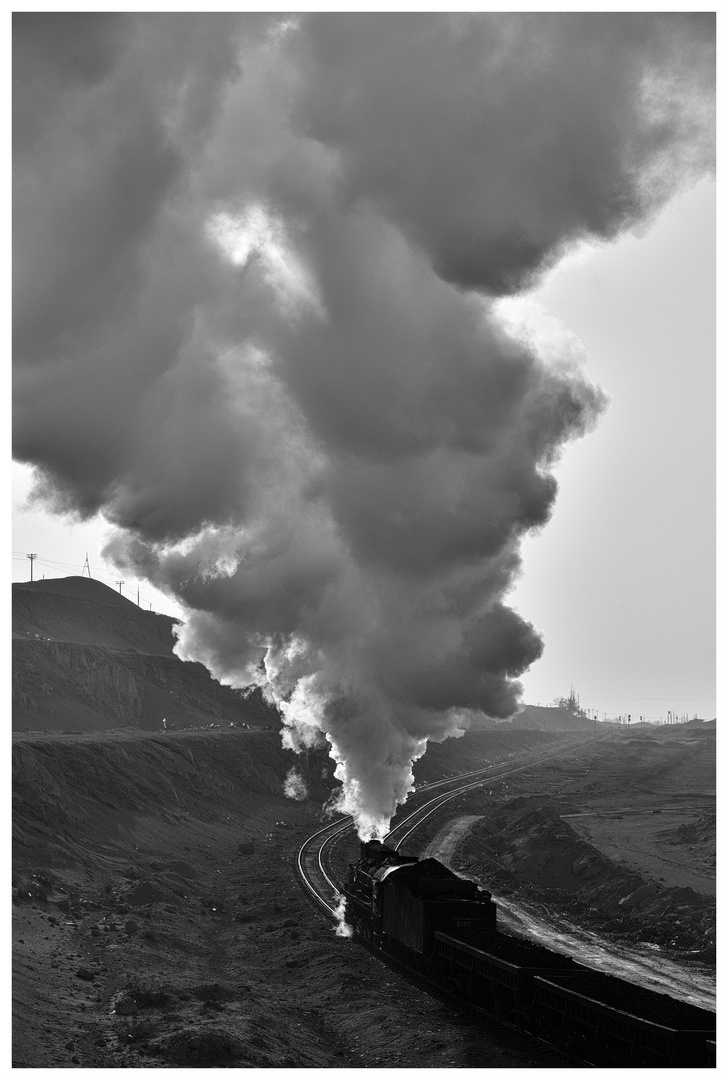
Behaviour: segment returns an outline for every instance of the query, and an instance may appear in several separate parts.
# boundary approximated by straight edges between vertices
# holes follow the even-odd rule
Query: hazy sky
[[[540,536],[525,541],[525,573],[513,596],[520,610],[545,633],[545,653],[524,678],[527,701],[546,703],[573,683],[584,705],[611,713],[664,717],[669,710],[715,716],[715,191],[707,182],[674,202],[643,237],[631,237],[555,271],[533,297],[579,337],[587,352],[587,370],[610,395],[610,405],[593,434],[567,449],[558,474],[561,486],[553,517]]]
[[[473,713],[512,716],[525,675],[526,697],[544,702],[574,686],[585,707],[659,717],[669,709],[712,714],[713,408],[712,178],[714,159],[714,19],[709,13],[496,14],[32,14],[14,17],[14,456],[37,469],[36,504],[90,521],[101,514],[113,527],[101,550],[77,526],[64,548],[58,531],[19,513],[14,566],[22,576],[24,549],[38,552],[38,572],[108,561],[108,579],[167,593],[185,612],[177,650],[234,686],[257,681],[280,707],[293,749],[328,740],[342,784],[342,809],[355,813],[362,835],[382,835],[428,741],[455,734]],[[561,257],[587,242],[601,248],[554,271]]]

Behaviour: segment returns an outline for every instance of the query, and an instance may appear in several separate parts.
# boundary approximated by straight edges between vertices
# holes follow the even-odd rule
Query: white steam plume
[[[336,895],[337,906],[334,912],[336,920],[335,931],[336,937],[348,938],[352,938],[354,933],[353,929],[346,921],[346,901],[343,895]]]
[[[294,766],[289,771],[284,782],[284,792],[285,796],[296,801],[302,801],[308,798],[308,790],[304,779]]]
[[[518,571],[520,538],[548,521],[557,489],[551,469],[565,443],[588,430],[605,404],[568,340],[555,352],[508,330],[493,298],[516,294],[580,238],[605,240],[650,218],[672,193],[713,166],[714,19],[709,15],[658,14],[370,15],[99,15],[27,13],[14,17],[14,238],[15,456],[38,467],[38,497],[83,517],[101,511],[118,529],[107,551],[118,567],[174,594],[188,612],[176,650],[234,686],[257,684],[282,708],[287,746],[330,745],[341,783],[340,808],[355,815],[361,836],[381,836],[412,785],[412,764],[432,741],[460,732],[474,711],[505,718],[517,708],[521,675],[542,651],[538,633],[503,603]]]

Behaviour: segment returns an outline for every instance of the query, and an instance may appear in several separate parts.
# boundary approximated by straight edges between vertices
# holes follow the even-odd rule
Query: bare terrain
[[[100,593],[101,615],[80,578],[36,604],[26,596],[14,628],[20,643],[19,727],[13,739],[13,1062],[16,1067],[98,1067],[523,1068],[563,1066],[545,1047],[437,996],[347,938],[340,938],[299,890],[292,867],[300,841],[320,826],[334,766],[323,751],[299,758],[282,749],[266,708],[214,685],[200,665],[185,665],[170,653],[169,630]],[[533,915],[527,931],[578,927],[625,956],[647,954],[708,986],[715,973],[715,723],[614,733],[604,742],[569,722],[562,731],[493,723],[431,748],[415,767],[418,785],[498,762],[515,767],[531,754],[577,741],[575,754],[505,777],[459,798],[412,839],[415,849],[433,851],[460,871],[482,879],[499,899],[502,921]],[[309,793],[298,802],[283,796],[284,780],[294,762]],[[133,672],[135,690],[128,713],[115,713],[131,683],[115,682],[114,665]],[[159,701],[180,719],[180,729],[164,732],[159,725]],[[49,630],[81,649],[75,667]],[[231,726],[210,729],[210,716],[229,707]],[[90,647],[108,650],[110,668],[88,660]],[[341,870],[358,850],[350,841],[339,852]],[[85,719],[75,727],[72,709],[81,701]],[[155,659],[166,650],[166,683]],[[158,652],[145,655],[141,629]]]
[[[357,944],[334,935],[333,927],[310,906],[293,877],[294,856],[301,838],[321,825],[321,797],[298,803],[284,798],[281,788],[288,764],[272,733],[224,731],[157,735],[18,736],[15,740],[14,1059],[15,1067],[165,1067],[188,1066],[290,1067],[537,1067],[552,1060],[542,1047],[430,995],[420,984],[408,982]],[[315,795],[321,760],[299,763]]]
[[[453,816],[445,827],[436,823],[423,830],[420,842],[461,870],[487,880],[492,891],[545,904],[549,910],[618,939],[647,942],[681,956],[713,964],[715,957],[715,725],[685,725],[629,732],[618,730],[608,739],[596,743],[589,753],[561,758],[467,794],[450,804]]]

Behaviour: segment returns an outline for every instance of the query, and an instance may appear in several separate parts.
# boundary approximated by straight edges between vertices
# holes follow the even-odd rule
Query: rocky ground
[[[292,761],[271,732],[224,731],[15,737],[14,744],[14,1064],[18,1067],[504,1067],[547,1067],[555,1062],[545,1049],[437,998],[349,940],[339,938],[300,892],[292,871],[299,839],[318,828],[329,783],[325,757],[298,762],[313,797],[299,802],[282,797],[282,785]],[[454,807],[450,825],[439,825],[419,843],[440,842],[441,853],[466,872],[485,874],[493,890],[538,902],[616,936],[657,939],[664,928],[673,954],[710,961],[714,938],[714,842],[709,811],[688,808],[710,800],[712,738],[685,734],[680,744],[682,787],[672,775],[669,800],[658,790],[671,778],[671,744],[657,738],[637,752],[627,743],[602,746],[591,768],[565,760],[505,778]],[[501,760],[511,764],[560,737],[518,732],[483,732],[433,748],[422,779]],[[593,822],[606,820],[629,836],[647,835],[691,883],[678,885],[635,870],[638,844],[620,864]],[[680,815],[613,813],[636,799],[681,805]],[[652,833],[634,832],[634,821],[653,823]],[[588,806],[600,810],[595,818],[573,817]]]
[[[289,763],[272,733],[231,731],[199,733],[18,736],[15,740],[13,1054],[14,1067],[298,1067],[321,1068],[545,1067],[558,1061],[546,1048],[435,996],[387,966],[361,946],[335,935],[330,924],[310,906],[293,877],[294,856],[302,837],[319,827],[326,788],[320,759],[298,763],[316,797],[295,803],[281,794]]]
[[[715,728],[686,725],[630,734],[621,732],[595,748],[588,760],[563,758],[466,795],[452,803],[451,819],[445,827],[436,822],[419,836],[423,849],[484,882],[497,894],[532,901],[548,908],[550,914],[575,922],[619,942],[648,942],[683,960],[714,964],[716,944],[716,901]]]

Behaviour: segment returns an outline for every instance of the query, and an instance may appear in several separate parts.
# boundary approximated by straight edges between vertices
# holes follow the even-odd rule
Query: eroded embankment
[[[15,866],[20,869],[27,858],[64,863],[83,858],[88,845],[130,843],[146,817],[160,815],[181,824],[191,816],[204,823],[241,810],[264,797],[280,796],[286,772],[297,759],[281,750],[279,739],[273,732],[195,732],[154,735],[116,733],[75,736],[16,737],[13,742],[13,809]]]
[[[13,1059],[16,1067],[74,1067],[401,1068],[462,1067],[531,1068],[555,1063],[544,1048],[491,1022],[476,1021],[407,982],[353,942],[334,936],[332,925],[312,907],[296,884],[293,867],[300,840],[320,827],[322,797],[329,790],[320,773],[331,764],[324,756],[294,759],[315,798],[294,802],[283,797],[282,783],[293,756],[281,752],[278,735],[229,731],[137,735],[21,737],[13,745],[16,764],[13,1008]]]
[[[708,962],[715,957],[716,914],[714,897],[687,886],[656,879],[612,858],[582,838],[569,822],[561,817],[549,800],[541,797],[509,799],[495,807],[485,804],[482,796],[474,795],[469,801],[474,810],[478,801],[483,812],[463,815],[448,823],[429,843],[428,852],[465,873],[487,881],[492,891],[544,905],[554,915],[623,941],[654,943]]]
[[[417,783],[430,783],[445,777],[498,764],[507,764],[522,755],[552,750],[572,743],[587,742],[593,739],[593,732],[555,732],[518,730],[505,725],[499,725],[492,728],[468,731],[461,739],[450,738],[441,743],[430,743],[425,755],[415,763],[414,774]]]

